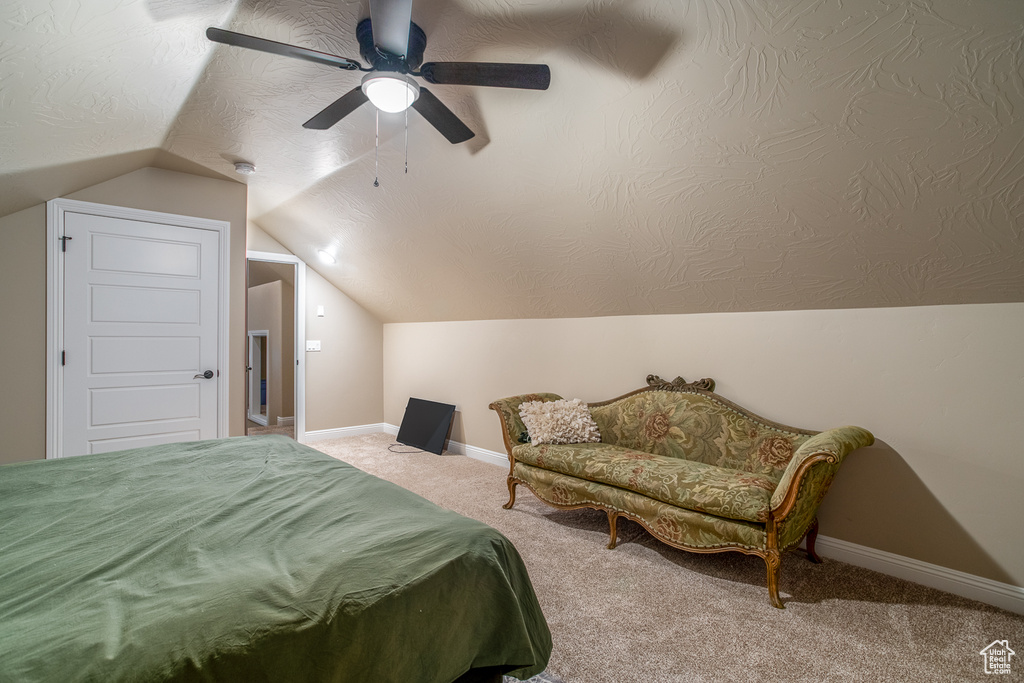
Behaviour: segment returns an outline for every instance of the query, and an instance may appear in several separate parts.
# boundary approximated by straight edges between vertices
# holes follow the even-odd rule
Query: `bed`
[[[406,490],[286,438],[271,436],[231,438],[0,466],[0,681],[338,681],[424,683],[499,679],[503,672],[525,679],[543,670],[551,650],[550,634],[521,558],[511,543],[491,527],[439,507]]]

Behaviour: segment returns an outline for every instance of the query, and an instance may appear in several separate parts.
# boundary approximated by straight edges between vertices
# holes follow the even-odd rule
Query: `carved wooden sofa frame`
[[[781,610],[785,606],[780,598],[778,581],[782,553],[797,547],[804,538],[807,558],[816,563],[822,562],[815,551],[815,541],[818,531],[817,509],[845,455],[857,448],[871,445],[875,439],[869,432],[858,427],[847,427],[819,432],[786,426],[763,418],[713,393],[715,382],[708,378],[689,383],[679,377],[670,382],[648,374],[647,386],[610,400],[588,404],[592,408],[606,406],[643,392],[662,391],[689,393],[710,397],[717,402],[764,426],[808,438],[792,458],[801,457],[798,464],[789,466],[780,486],[780,490],[787,476],[791,476],[782,496],[777,488],[764,524],[764,545],[758,548],[735,543],[724,543],[709,547],[700,547],[674,541],[658,531],[650,522],[631,510],[616,507],[594,499],[567,505],[548,500],[528,481],[515,475],[516,459],[512,449],[524,443],[525,431],[518,415],[518,403],[515,404],[515,415],[511,414],[509,402],[528,400],[558,400],[556,394],[532,394],[495,401],[488,406],[497,412],[501,422],[503,438],[510,464],[507,480],[509,499],[503,508],[512,509],[516,499],[516,486],[524,485],[544,503],[560,509],[590,508],[606,512],[610,535],[608,549],[615,549],[617,542],[616,521],[621,516],[638,523],[662,543],[691,552],[708,553],[736,551],[760,557],[767,567],[767,587],[771,604]],[[828,469],[811,478],[811,473],[824,467]],[[791,520],[797,524],[796,529],[788,524]]]

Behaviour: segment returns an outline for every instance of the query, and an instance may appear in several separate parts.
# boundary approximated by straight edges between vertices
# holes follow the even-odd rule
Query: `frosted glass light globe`
[[[362,79],[362,89],[372,104],[382,111],[392,113],[402,112],[419,97],[419,86],[415,82],[400,75],[389,75],[369,74]]]

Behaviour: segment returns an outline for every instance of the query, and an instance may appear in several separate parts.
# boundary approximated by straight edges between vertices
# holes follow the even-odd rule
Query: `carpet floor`
[[[255,436],[271,434],[277,434],[286,436],[294,440],[295,429],[294,425],[284,425],[262,426],[247,420],[246,427],[246,436]]]
[[[442,506],[495,527],[514,543],[524,560],[552,632],[554,648],[546,674],[568,683],[654,683],[738,681],[987,681],[980,651],[995,640],[1008,640],[1010,647],[1022,653],[1005,680],[1024,680],[1024,616],[826,558],[822,565],[809,562],[801,552],[787,553],[782,562],[780,589],[786,610],[774,609],[768,601],[763,560],[738,553],[696,554],[674,549],[655,540],[637,523],[619,520],[619,547],[608,551],[607,516],[595,510],[559,511],[540,502],[524,487],[518,487],[516,507],[509,511],[500,507],[507,501],[506,470],[465,456],[388,452],[394,438],[384,433],[311,443],[321,451],[402,486]]]

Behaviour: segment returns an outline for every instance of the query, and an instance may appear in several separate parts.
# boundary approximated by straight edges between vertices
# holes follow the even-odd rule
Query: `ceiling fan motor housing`
[[[371,19],[366,17],[357,24],[356,33],[361,55],[376,71],[395,71],[401,73],[408,73],[418,68],[422,62],[424,52],[426,44],[426,37],[424,31],[416,23],[410,22],[410,31],[407,51],[406,55],[394,55],[377,47],[374,42],[373,37]]]

